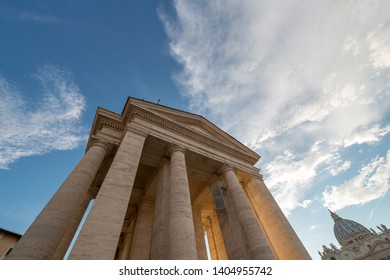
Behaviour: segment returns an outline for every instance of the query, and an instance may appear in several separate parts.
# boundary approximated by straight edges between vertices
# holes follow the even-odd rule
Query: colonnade
[[[135,127],[128,126],[88,215],[69,255],[69,259],[180,259],[184,260],[203,259],[207,257],[204,235],[206,231],[211,256],[216,259],[226,259],[232,255],[216,211],[206,217],[202,216],[202,208],[191,204],[191,196],[186,164],[186,149],[179,145],[172,145],[167,158],[163,159],[156,176],[157,187],[155,197],[145,196],[140,200],[137,210],[129,220],[125,221],[125,217],[144,146],[148,133]],[[91,198],[89,188],[105,158],[110,155],[113,145],[103,141],[94,141],[79,163],[51,199],[12,251],[9,259],[62,259],[67,251]],[[245,243],[247,250],[243,257],[251,259],[275,259],[310,258],[291,227],[261,179],[253,173],[245,182],[240,181],[232,167],[221,163],[220,174],[226,185],[231,201],[231,207],[237,216],[235,220],[230,219],[231,226],[240,228],[241,242]],[[122,243],[117,245],[121,236]]]

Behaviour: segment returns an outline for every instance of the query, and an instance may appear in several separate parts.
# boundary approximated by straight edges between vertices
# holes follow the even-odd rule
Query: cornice
[[[260,159],[249,154],[238,150],[231,147],[220,141],[214,139],[205,134],[195,130],[192,130],[182,125],[177,122],[159,115],[153,114],[153,112],[140,108],[137,110],[133,110],[133,115],[145,120],[153,123],[159,126],[176,133],[188,137],[194,141],[222,152],[227,153],[234,156],[242,159],[248,162],[248,158],[253,159],[249,162],[253,165]]]
[[[109,121],[105,120],[101,122],[100,125],[105,125],[109,127],[119,131],[123,131],[124,130],[123,126],[119,125]]]
[[[183,111],[176,112],[177,110],[167,107],[163,107],[163,110],[155,110],[147,106],[143,106],[142,102],[138,100],[137,102],[132,103],[130,98],[127,102],[121,115],[100,107],[97,110],[91,131],[88,143],[90,144],[93,139],[99,138],[98,134],[104,126],[123,134],[128,124],[133,123],[136,118],[152,123],[155,126],[182,136],[200,144],[204,147],[208,147],[218,152],[254,166],[261,157],[251,150],[222,130],[216,134],[212,132],[221,130],[201,116],[195,115]],[[207,132],[211,134],[211,136],[205,133],[186,126],[180,123],[180,117],[189,118],[194,117],[201,127]],[[170,118],[163,113],[169,114],[171,109],[177,118]],[[152,106],[148,102],[146,105]],[[188,113],[190,117],[186,115]]]

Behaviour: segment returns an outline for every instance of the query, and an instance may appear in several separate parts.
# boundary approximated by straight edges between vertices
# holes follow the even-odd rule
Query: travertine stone
[[[207,255],[205,241],[205,232],[201,217],[201,209],[198,207],[193,207],[193,215],[194,223],[195,235],[196,241],[197,255],[198,260],[205,260],[207,259]]]
[[[194,228],[189,187],[185,158],[185,150],[178,146],[174,146],[171,151],[170,187],[170,204],[169,237],[169,258],[172,259],[193,260],[197,259],[197,254]]]
[[[274,255],[266,237],[261,227],[258,222],[256,217],[246,195],[239,182],[232,168],[226,165],[223,170],[228,189],[231,193],[232,199],[238,216],[247,240],[247,243],[252,255],[252,259],[265,259],[269,260],[276,259]]]
[[[262,181],[249,177],[260,170],[254,166],[261,157],[201,116],[129,97],[121,115],[99,107],[95,117],[88,142],[89,150],[18,243],[10,255],[9,259],[61,259],[67,250],[92,197],[96,197],[68,259],[179,259],[206,259],[205,245],[209,244],[211,259],[240,259],[309,259],[308,254]],[[221,163],[228,163],[236,169],[226,168],[221,177]],[[212,187],[218,187],[221,192],[212,194]],[[208,243],[204,241],[204,231],[207,232]],[[105,142],[115,143],[115,149]],[[244,180],[242,187],[240,180]]]
[[[86,193],[82,199],[81,202],[80,207],[76,207],[73,214],[72,218],[71,218],[64,235],[53,256],[52,259],[58,260],[63,259],[76,232],[88,206],[91,201],[92,197],[90,193]]]
[[[121,231],[129,200],[132,190],[144,143],[146,134],[142,135],[132,131],[129,127],[124,136],[109,170],[101,187],[90,212],[70,254],[69,259],[91,259],[96,260],[100,259],[107,260],[114,259],[116,248]]]
[[[91,146],[79,163],[57,191],[32,224],[13,250],[9,259],[38,259],[42,260],[53,259],[62,259],[65,254],[84,213],[89,201],[89,197],[87,193],[88,189],[98,170],[103,160],[110,150],[110,145],[100,141],[98,141]]]
[[[266,186],[259,176],[253,175],[246,184],[246,190],[252,201],[252,205],[256,212],[266,233],[278,259],[292,260],[293,259],[301,259],[306,260],[311,258],[288,221]]]
[[[146,260],[150,259],[150,253],[152,234],[153,219],[154,209],[154,202],[149,198],[144,198],[138,208],[138,212],[134,231],[130,253],[129,259],[136,260]]]
[[[170,177],[170,163],[168,160],[164,160],[158,174],[158,178],[156,194],[155,203],[154,220],[152,238],[151,250],[151,254],[150,258],[154,260],[164,260],[168,259],[169,248],[168,244],[169,240],[168,234],[169,220],[169,199]]]
[[[223,237],[217,215],[215,211],[210,214],[211,215],[204,220],[204,224],[207,235],[208,242],[209,246],[210,254],[212,260],[226,260],[229,258],[228,257],[224,243]]]
[[[239,218],[231,198],[228,191],[228,193],[224,193],[223,200],[224,198],[225,209],[216,210],[218,219],[223,237],[226,250],[229,260],[246,260],[251,258],[251,253],[246,242],[245,234],[240,224]]]
[[[119,259],[124,260],[128,260],[129,258],[130,250],[132,242],[133,235],[135,226],[136,219],[136,215],[133,215],[130,220],[129,224],[126,229],[124,235],[124,243],[122,251],[119,257]]]

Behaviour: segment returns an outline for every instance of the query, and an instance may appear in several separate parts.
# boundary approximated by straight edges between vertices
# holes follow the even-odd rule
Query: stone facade
[[[368,229],[357,222],[342,218],[331,211],[331,215],[335,223],[334,228],[334,232],[337,239],[341,246],[340,249],[333,244],[330,244],[330,247],[323,245],[323,252],[319,252],[322,260],[390,260],[390,230],[384,225],[377,226],[378,232],[373,229]]]
[[[21,235],[17,233],[1,228],[0,229],[0,260],[7,258],[20,238],[21,238]]]
[[[63,259],[91,199],[93,204],[69,255],[70,259],[207,259],[206,242],[212,259],[310,259],[309,255],[262,180],[259,169],[254,166],[261,157],[201,116],[129,97],[121,115],[98,107],[91,131],[85,155],[27,231],[10,255],[8,259]]]

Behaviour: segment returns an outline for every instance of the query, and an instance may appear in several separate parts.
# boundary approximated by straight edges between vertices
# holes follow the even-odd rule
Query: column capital
[[[231,166],[227,164],[225,164],[221,166],[219,170],[220,173],[224,174],[229,171],[233,171],[234,173],[234,168]]]
[[[258,173],[253,173],[251,174],[250,174],[244,178],[243,182],[245,183],[243,184],[247,184],[249,183],[253,180],[265,181],[263,179],[263,175]]]
[[[183,153],[184,154],[186,154],[186,149],[183,147],[176,144],[174,144],[169,148],[168,153],[170,155],[172,155],[174,152],[179,151]]]
[[[103,147],[106,151],[107,153],[111,150],[112,146],[112,144],[102,140],[96,140],[92,142],[88,149],[88,151],[91,147],[96,146],[98,146]]]

